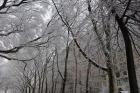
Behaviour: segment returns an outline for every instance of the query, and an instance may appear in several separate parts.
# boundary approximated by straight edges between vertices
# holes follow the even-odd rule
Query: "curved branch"
[[[121,17],[122,19],[124,17],[127,11],[128,10],[132,0],[128,0],[128,2],[123,14]]]
[[[71,28],[68,23],[69,22],[64,21],[63,17],[62,16],[58,10],[58,9],[54,1],[55,0],[52,0],[53,3],[58,14],[61,19],[61,20],[68,29],[70,32],[76,45],[80,52],[84,57],[84,58],[88,60],[88,62],[89,62],[96,67],[103,70],[104,71],[108,71],[108,69],[103,67],[99,65],[88,57],[86,54],[81,48],[76,39],[75,37],[74,39],[74,33],[73,33]]]

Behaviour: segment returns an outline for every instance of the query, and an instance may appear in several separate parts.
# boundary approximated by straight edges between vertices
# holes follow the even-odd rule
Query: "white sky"
[[[0,57],[1,63],[0,61],[0,66],[5,64],[9,62],[7,59],[1,58]]]
[[[41,16],[44,22],[45,23],[46,23],[51,19],[52,15],[52,7],[50,6],[48,6],[48,9],[45,9],[43,10],[46,10],[44,15],[43,13]],[[8,63],[8,60],[3,58],[0,58],[1,62],[0,61],[0,66],[5,64]],[[43,7],[44,6],[39,3],[35,4],[34,3],[34,7],[39,9],[43,9],[43,8]],[[0,40],[0,46],[6,49],[7,48],[4,44],[3,41]],[[16,18],[15,15],[9,15],[9,17],[14,18]],[[0,0],[0,5],[2,2],[2,0]],[[1,93],[1,92],[0,91],[0,93]]]
[[[2,4],[3,0],[0,0],[0,7]]]

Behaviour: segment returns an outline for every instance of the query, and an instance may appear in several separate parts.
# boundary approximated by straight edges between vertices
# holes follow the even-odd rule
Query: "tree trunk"
[[[89,93],[89,76],[91,65],[91,63],[88,63],[87,71],[86,84],[86,92],[84,93]]]
[[[35,71],[34,82],[32,93],[35,93],[36,87],[36,69]]]
[[[46,72],[43,72],[42,80],[41,89],[41,93],[43,93],[44,87],[45,75],[44,73]]]
[[[75,80],[74,93],[78,92],[77,91],[77,74],[78,68],[78,64],[76,56],[76,53],[75,46],[73,50],[75,62]]]
[[[8,89],[8,88],[7,86],[4,92],[5,93],[7,93]]]
[[[52,71],[52,81],[51,92],[54,93],[54,58],[53,58]]]
[[[40,93],[41,87],[41,79],[39,75],[39,80],[38,89],[38,93]]]
[[[112,68],[109,66],[108,67],[108,74],[109,82],[108,80],[109,86],[109,93],[114,93],[114,80]]]
[[[107,74],[108,73],[109,82],[108,80],[109,86],[109,93],[114,93],[115,92],[114,89],[114,83],[113,68],[112,64],[113,65],[111,58],[111,37],[110,24],[109,23],[110,19],[108,16],[104,19],[103,20],[103,27],[105,32],[106,38],[106,46],[105,44],[106,48],[106,52],[104,49],[104,53],[106,60],[106,61],[107,66],[108,70]]]
[[[135,68],[134,63],[133,53],[131,41],[129,36],[129,32],[123,21],[122,17],[121,19],[116,13],[115,18],[116,20],[123,36],[123,37],[125,44],[126,55],[127,61],[128,76],[129,78],[130,92],[131,93],[139,93],[137,81]]]
[[[47,78],[46,76],[45,87],[45,93],[48,93],[48,85]]]
[[[69,53],[69,46],[67,44],[66,51],[65,64],[64,73],[64,77],[62,83],[61,93],[65,93],[65,90],[67,78],[67,65]]]

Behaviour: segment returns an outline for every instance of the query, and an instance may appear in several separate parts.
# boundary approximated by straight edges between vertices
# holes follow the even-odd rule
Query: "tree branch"
[[[85,60],[86,58],[88,62],[89,62],[96,67],[103,70],[103,71],[107,71],[107,68],[105,68],[99,65],[95,62],[91,60],[81,48],[76,39],[74,36],[74,33],[73,33],[71,28],[68,23],[69,22],[64,21],[63,17],[62,16],[58,10],[58,9],[54,1],[55,0],[52,0],[53,3],[58,14],[61,19],[61,20],[71,33],[71,34],[76,45],[80,52],[85,58]]]

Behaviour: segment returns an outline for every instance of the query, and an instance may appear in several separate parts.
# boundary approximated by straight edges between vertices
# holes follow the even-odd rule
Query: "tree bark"
[[[64,77],[62,83],[61,93],[65,93],[65,90],[67,78],[67,65],[69,53],[69,48],[70,48],[68,44],[68,43],[67,41],[66,53],[65,62],[64,73]]]
[[[78,68],[78,64],[76,56],[76,53],[75,46],[73,50],[75,62],[75,80],[74,93],[78,92],[77,91],[77,76]]]
[[[107,71],[109,80],[108,82],[109,84],[109,93],[114,93],[114,82],[113,71],[111,67],[110,66],[106,66],[108,67],[108,73]]]
[[[48,93],[48,85],[47,78],[46,76],[45,87],[45,93]]]
[[[37,74],[35,69],[35,73],[33,74],[35,74],[34,77],[34,83],[32,93],[35,93],[36,87],[36,74]]]
[[[87,71],[86,84],[86,92],[84,93],[89,93],[89,76],[91,65],[91,63],[88,63]]]
[[[122,17],[121,19],[116,13],[115,18],[115,19],[117,22],[123,36],[124,41],[125,45],[126,54],[127,62],[128,75],[129,79],[130,91],[130,93],[139,93],[137,81],[135,68],[134,61],[133,53],[131,41],[129,36],[129,32],[123,21]]]

